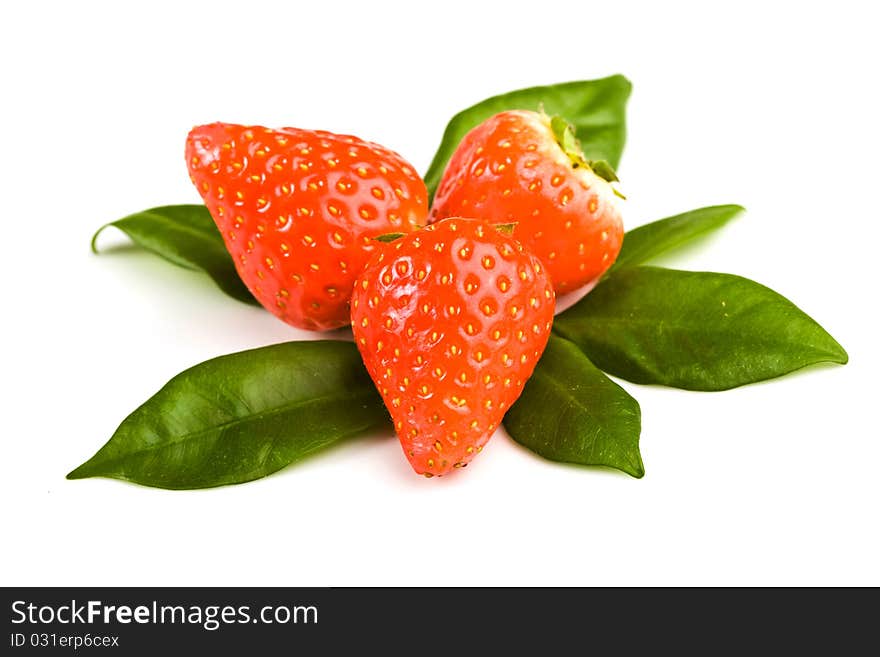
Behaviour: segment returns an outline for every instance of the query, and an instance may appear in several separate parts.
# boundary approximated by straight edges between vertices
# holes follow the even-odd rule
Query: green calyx
[[[586,166],[589,167],[589,164],[585,158],[580,141],[576,137],[574,127],[566,120],[560,116],[556,115],[550,118],[550,126],[556,140],[559,145],[570,159],[574,167]]]
[[[572,163],[573,168],[586,167],[598,176],[610,183],[620,181],[613,168],[606,160],[586,160],[580,141],[576,138],[574,127],[561,116],[556,115],[550,118],[550,127],[558,144],[569,158]],[[620,193],[615,190],[615,194],[622,197]]]
[[[504,235],[509,237],[513,235],[515,227],[517,226],[518,222],[510,222],[512,223],[493,224],[493,228],[498,232]]]
[[[375,241],[386,243],[394,242],[404,236],[404,233],[399,232],[395,233],[387,233],[371,238]]]
[[[492,227],[500,233],[507,236],[512,236],[517,223],[517,222],[492,224]],[[405,233],[397,232],[393,233],[388,233],[373,237],[372,240],[384,243],[390,243],[404,237]]]

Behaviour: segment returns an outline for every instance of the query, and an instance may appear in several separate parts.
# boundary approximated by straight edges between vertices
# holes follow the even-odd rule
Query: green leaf
[[[727,274],[682,271],[650,267],[635,267],[622,270],[601,283],[582,300],[556,318],[553,330],[575,343],[601,370],[637,383],[658,384],[693,390],[716,391],[772,378],[821,362],[847,363],[847,353],[821,326],[782,296],[762,285],[741,277]]]
[[[640,408],[637,401],[595,367],[574,344],[557,336],[551,336],[546,349],[520,397],[504,417],[505,428],[514,440],[550,460],[571,463],[612,467],[638,478],[645,474],[639,450],[641,422]]]
[[[625,235],[621,250],[609,273],[646,262],[669,250],[673,250],[703,235],[720,228],[745,210],[740,205],[720,205],[702,208],[653,222],[628,231]]]
[[[625,142],[625,106],[631,91],[631,83],[621,74],[601,79],[573,82],[522,89],[492,97],[464,110],[453,117],[447,126],[439,148],[425,176],[425,180],[429,193],[432,197],[441,178],[449,159],[463,137],[473,128],[499,112],[515,109],[538,111],[541,107],[550,115],[562,115],[574,125],[585,154],[590,159],[607,160],[614,169],[618,166]]]
[[[193,489],[240,483],[263,477],[338,441],[384,424],[388,415],[353,343],[338,341],[309,341],[284,343],[223,356],[199,364],[172,378],[163,388],[124,420],[108,442],[88,461],[66,476],[70,479],[103,476],[169,489]]]
[[[92,250],[97,254],[96,241],[101,232],[109,226],[113,226],[125,232],[135,243],[175,264],[188,269],[202,271],[209,275],[224,293],[242,302],[259,305],[241,280],[219,232],[206,207],[202,205],[170,205],[153,208],[130,215],[102,226],[92,238]]]

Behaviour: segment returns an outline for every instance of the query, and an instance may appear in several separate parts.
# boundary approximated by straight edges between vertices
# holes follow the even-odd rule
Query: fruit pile
[[[623,225],[610,166],[587,161],[570,125],[561,118],[530,111],[506,111],[491,117],[468,133],[450,159],[429,214],[426,186],[409,163],[390,149],[353,137],[321,131],[214,123],[193,128],[186,141],[186,157],[191,178],[216,223],[243,282],[265,308],[295,327],[323,331],[351,323],[359,351],[389,410],[405,453],[416,472],[431,477],[468,465],[499,426],[506,410],[516,401],[547,345],[555,306],[554,287],[568,292],[593,282],[613,264],[622,243]]]
[[[108,476],[166,488],[195,488],[247,481],[271,473],[328,444],[382,424],[389,415],[411,468],[429,478],[467,466],[502,424],[514,440],[553,460],[614,467],[639,478],[644,472],[639,451],[640,411],[637,402],[599,370],[636,382],[699,390],[721,390],[787,373],[816,362],[846,362],[846,353],[822,328],[782,296],[739,276],[639,266],[653,257],[720,226],[742,210],[739,206],[714,206],[662,220],[623,234],[623,202],[614,168],[624,144],[623,111],[630,87],[624,77],[521,90],[489,99],[455,116],[424,179],[397,153],[375,143],[326,131],[213,123],[192,128],[186,140],[186,164],[205,206],[163,206],[112,222],[139,243],[186,267],[205,270],[231,297],[256,302],[293,327],[327,332],[350,324],[355,343],[336,340],[293,342],[217,358],[183,372],[127,418],[103,449],[68,477]],[[556,295],[582,291],[596,288],[554,321]],[[576,124],[545,110],[548,104],[571,110]]]

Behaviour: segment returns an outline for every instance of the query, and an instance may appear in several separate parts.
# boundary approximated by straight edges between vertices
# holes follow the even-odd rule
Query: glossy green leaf
[[[663,253],[680,247],[697,238],[722,227],[729,221],[744,211],[744,207],[737,205],[719,205],[697,209],[674,216],[652,222],[629,231],[625,235],[621,250],[609,274],[621,269],[638,265],[647,262]]]
[[[625,107],[632,88],[630,82],[620,74],[601,79],[527,88],[492,97],[464,110],[453,117],[447,126],[438,150],[425,176],[425,180],[429,193],[432,197],[452,154],[463,137],[472,129],[493,115],[506,110],[519,109],[537,111],[541,108],[550,115],[560,115],[573,125],[586,157],[595,160],[606,160],[614,169],[618,166],[626,138]]]
[[[202,205],[171,205],[153,208],[127,216],[101,227],[92,238],[92,249],[97,254],[96,241],[101,232],[109,226],[113,226],[125,232],[135,243],[177,265],[208,274],[224,293],[242,302],[259,305],[240,279],[222,238],[206,207]]]
[[[602,370],[637,383],[659,384],[693,390],[722,390],[779,376],[821,362],[846,363],[848,358],[843,348],[817,323],[781,295],[751,280],[728,274],[680,271],[653,267],[635,267],[622,270],[601,283],[582,300],[556,318],[553,330],[572,341]]]
[[[639,448],[641,417],[638,402],[601,372],[574,344],[557,336],[551,336],[546,349],[533,374],[526,384],[520,397],[504,417],[504,426],[514,440],[549,460],[587,465],[600,465],[615,468],[638,478],[645,474]]]
[[[70,480],[98,476],[117,478],[151,486],[174,489],[202,488],[244,482],[263,477],[338,441],[386,424],[388,415],[354,343],[338,341],[290,342],[223,356],[199,364],[172,378],[162,389],[124,420],[109,441],[88,461],[67,475]]]

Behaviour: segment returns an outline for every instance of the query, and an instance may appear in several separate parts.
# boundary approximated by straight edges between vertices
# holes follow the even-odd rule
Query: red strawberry
[[[517,399],[547,344],[554,311],[555,295],[541,263],[517,242],[486,223],[454,218],[402,237],[373,256],[356,283],[352,299],[352,328],[363,359],[391,414],[403,449],[415,471],[426,476],[440,475],[467,464],[491,437],[510,405]]]
[[[564,293],[585,285],[605,272],[614,262],[622,244],[623,230],[618,197],[608,180],[618,180],[607,163],[586,161],[571,128],[563,119],[534,112],[517,110],[498,113],[470,131],[452,155],[438,188],[431,214],[431,222],[451,216],[465,216],[496,222],[517,222],[513,236],[544,262],[557,292]]]
[[[262,127],[215,123],[194,128],[187,138],[186,157],[191,177],[222,234],[243,282],[265,307],[286,322],[305,329],[326,330],[339,327],[349,322],[349,303],[353,281],[377,245],[371,238],[394,231],[407,233],[426,221],[427,199],[425,185],[405,159],[381,146],[350,136],[293,128],[270,129]]]

